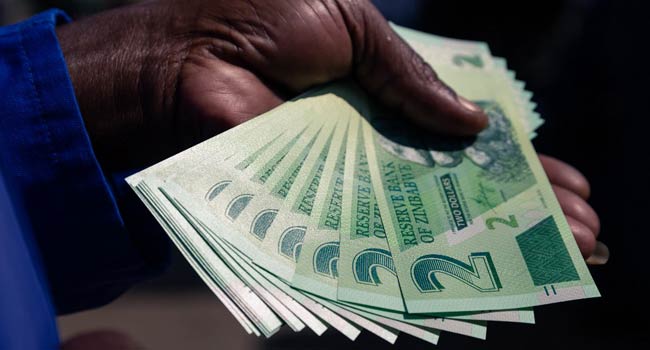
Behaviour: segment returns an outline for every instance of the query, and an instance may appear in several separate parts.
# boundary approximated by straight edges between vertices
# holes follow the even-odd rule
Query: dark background
[[[440,347],[450,349],[486,349],[523,348],[531,349],[584,348],[596,349],[617,346],[649,344],[650,321],[647,307],[648,265],[646,255],[650,232],[646,223],[650,216],[647,200],[649,178],[644,161],[649,158],[643,140],[648,111],[647,87],[641,85],[649,64],[643,47],[648,43],[645,13],[640,5],[626,1],[520,1],[515,3],[492,1],[407,1],[383,0],[374,2],[387,17],[398,24],[444,36],[488,42],[493,55],[507,58],[509,66],[534,94],[534,100],[546,122],[538,131],[539,136],[534,141],[537,150],[564,160],[580,169],[592,183],[591,204],[600,215],[602,226],[600,239],[610,247],[611,257],[607,265],[590,268],[603,298],[545,306],[536,309],[536,326],[491,322],[486,342],[450,334],[442,334]],[[259,344],[267,348],[395,348],[364,331],[355,344],[329,330],[325,336],[319,338],[304,332],[297,335],[275,337]],[[0,21],[12,21],[40,9],[56,6],[78,16],[116,5],[121,1],[61,1],[21,2],[14,0],[0,0]],[[144,289],[187,290],[205,288],[181,258],[176,257],[170,272],[163,278],[145,285]],[[396,344],[397,348],[431,348],[429,344],[403,335]]]

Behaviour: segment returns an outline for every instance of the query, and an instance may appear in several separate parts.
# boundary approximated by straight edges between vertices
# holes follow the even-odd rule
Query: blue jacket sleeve
[[[135,196],[110,184],[102,170],[95,157],[81,117],[65,62],[55,34],[55,25],[70,21],[62,11],[50,10],[17,24],[0,29],[0,174],[8,191],[3,199],[22,220],[17,220],[17,228],[0,231],[0,246],[10,241],[34,241],[33,249],[28,252],[37,273],[41,268],[44,272],[43,283],[47,284],[56,313],[65,313],[100,305],[113,299],[133,284],[161,268],[167,255],[166,244],[160,235],[139,218],[150,216],[143,213],[142,206],[133,205]],[[5,294],[3,277],[0,298],[11,298],[11,293]],[[12,265],[20,262],[0,261],[0,263]],[[120,206],[130,215],[120,215]],[[4,265],[0,273],[6,273]]]
[[[58,337],[55,319],[55,313],[41,267],[38,251],[34,246],[29,229],[24,218],[14,211],[10,193],[0,171],[0,287],[0,349],[58,349]]]

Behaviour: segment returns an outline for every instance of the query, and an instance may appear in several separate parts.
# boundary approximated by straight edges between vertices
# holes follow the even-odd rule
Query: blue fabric
[[[55,319],[55,314],[51,301],[48,289],[41,270],[40,259],[32,241],[28,221],[13,210],[12,196],[9,192],[0,172],[0,326],[0,349],[54,349],[58,347],[58,337]]]
[[[153,230],[132,237],[125,227],[125,221],[118,210],[118,204],[134,208],[131,219],[136,231],[155,226],[132,219],[145,217],[142,206],[135,206],[135,195],[118,188],[119,198],[114,197],[112,189],[94,155],[81,117],[67,69],[54,29],[57,24],[68,22],[69,18],[60,10],[51,10],[14,25],[0,28],[0,349],[39,349],[56,348],[58,341],[54,315],[101,305],[113,299],[134,283],[163,267],[167,244]],[[117,183],[123,184],[122,178],[118,177]]]

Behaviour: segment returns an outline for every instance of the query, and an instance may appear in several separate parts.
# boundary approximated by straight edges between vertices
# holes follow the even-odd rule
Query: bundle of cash
[[[486,44],[438,37],[394,26],[395,30],[429,63],[446,83],[484,109],[490,120],[488,128],[469,140],[423,134],[373,100],[351,81],[339,81],[313,90],[262,115],[176,155],[126,179],[194,269],[248,333],[269,337],[285,324],[296,332],[308,328],[319,335],[331,326],[353,340],[365,329],[393,344],[401,332],[436,344],[442,330],[485,340],[487,321],[534,323],[533,306],[600,295],[583,260],[530,141],[542,121],[523,83],[516,80],[503,59],[492,57]]]

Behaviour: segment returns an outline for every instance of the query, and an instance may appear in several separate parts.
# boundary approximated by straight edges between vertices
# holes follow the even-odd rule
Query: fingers
[[[584,199],[589,198],[590,192],[590,185],[586,178],[576,169],[570,165],[555,158],[545,155],[539,154],[539,158],[546,173],[551,183],[564,188],[575,193]]]
[[[593,265],[605,264],[609,257],[609,250],[605,244],[596,240],[600,231],[600,221],[597,214],[586,201],[590,194],[590,187],[586,178],[575,168],[557,159],[543,155],[539,155],[543,167],[552,185],[553,190],[557,198],[563,212],[566,217],[579,248],[587,263]]]
[[[487,117],[479,107],[458,95],[443,82],[438,77],[431,67],[391,29],[381,14],[368,2],[348,2],[341,5],[346,24],[351,35],[354,49],[353,71],[362,86],[371,94],[378,98],[390,107],[396,108],[400,113],[418,125],[431,131],[459,135],[472,135],[486,127],[488,123]]]
[[[587,258],[592,255],[595,249],[596,245],[596,239],[595,234],[591,231],[592,230],[580,221],[572,217],[565,214],[568,223],[572,231],[577,244],[584,258]]]
[[[602,265],[607,263],[610,254],[608,248],[604,243],[597,241],[594,233],[586,226],[581,222],[570,216],[566,215],[567,220],[580,250],[587,263],[591,265]]]
[[[570,226],[575,239],[583,256],[588,264],[597,265],[605,264],[609,257],[609,250],[605,244],[596,240],[599,234],[600,228],[600,222],[598,217],[594,210],[578,195],[564,188],[554,185],[552,185],[554,191],[557,198]]]
[[[589,228],[597,238],[600,230],[600,222],[596,213],[587,202],[575,193],[559,186],[552,185],[553,190],[565,215],[570,216],[579,221]]]
[[[596,246],[593,253],[586,260],[587,264],[594,265],[603,265],[607,263],[609,258],[610,253],[609,252],[609,248],[603,243],[599,241],[596,241]]]

